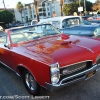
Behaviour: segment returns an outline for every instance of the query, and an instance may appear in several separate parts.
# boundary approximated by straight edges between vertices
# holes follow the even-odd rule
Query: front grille
[[[60,73],[63,77],[63,75],[68,75],[77,73],[87,69],[92,66],[92,61],[87,61],[83,62],[71,65],[65,67],[61,69],[60,68]]]

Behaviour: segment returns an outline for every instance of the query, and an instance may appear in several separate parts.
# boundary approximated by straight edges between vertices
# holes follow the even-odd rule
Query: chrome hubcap
[[[25,75],[25,80],[27,85],[30,90],[36,90],[36,83],[34,79],[31,74],[27,73]]]

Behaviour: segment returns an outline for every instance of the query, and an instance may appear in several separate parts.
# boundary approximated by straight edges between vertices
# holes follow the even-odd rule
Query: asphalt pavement
[[[71,85],[55,91],[54,92],[50,92],[42,88],[42,91],[40,95],[40,98],[36,99],[38,98],[31,98],[33,97],[29,94],[24,86],[23,82],[21,77],[17,76],[14,72],[4,66],[0,64],[0,96],[1,100],[96,100],[100,100],[100,69],[96,74],[96,75],[91,78],[90,79],[85,81],[81,81]],[[43,97],[49,96],[49,99],[47,98],[43,98],[41,99],[42,96],[45,96]]]

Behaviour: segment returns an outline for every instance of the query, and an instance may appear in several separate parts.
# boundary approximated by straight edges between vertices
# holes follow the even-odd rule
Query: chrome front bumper
[[[59,89],[66,86],[74,83],[81,80],[86,80],[95,75],[95,73],[100,67],[100,65],[95,65],[93,66],[89,69],[79,73],[65,78],[61,80],[58,84],[54,84],[46,83],[46,86],[47,90],[52,91]],[[90,73],[95,72],[92,74]],[[90,74],[90,75],[89,76],[89,74]]]

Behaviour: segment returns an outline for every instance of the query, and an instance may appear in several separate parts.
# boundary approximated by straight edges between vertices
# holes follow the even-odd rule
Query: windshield
[[[20,42],[29,41],[35,39],[37,39],[47,36],[60,34],[60,31],[59,31],[51,25],[47,24],[43,24],[45,25],[39,25],[28,27],[29,28],[18,29],[15,31],[13,31],[12,35],[11,33],[11,38],[12,42],[16,44]]]
[[[62,23],[62,28],[64,28],[74,26],[79,25],[81,22],[80,18],[76,17],[77,18],[71,18],[67,19],[69,18],[63,20]]]
[[[60,28],[60,21],[50,21],[52,22],[48,22],[50,23],[56,28]]]

